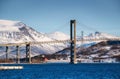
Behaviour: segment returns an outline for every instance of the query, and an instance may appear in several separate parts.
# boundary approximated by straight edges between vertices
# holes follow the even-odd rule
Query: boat
[[[19,69],[23,69],[23,66],[0,66],[0,70],[10,70]]]

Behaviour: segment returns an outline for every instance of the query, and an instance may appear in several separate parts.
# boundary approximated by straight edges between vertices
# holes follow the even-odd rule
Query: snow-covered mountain
[[[66,40],[70,39],[69,35],[67,35],[61,32],[54,32],[46,35],[48,36],[48,37],[52,39],[59,40]]]
[[[62,33],[58,32],[57,32],[56,31],[55,36],[53,33],[51,38],[50,35],[51,34],[46,34],[40,33],[34,30],[34,29],[19,21],[2,20],[0,20],[0,21],[0,43],[21,43],[26,42],[45,41],[51,41],[56,40],[60,38],[61,40],[61,38],[65,38],[65,36],[68,36]],[[32,46],[32,54],[33,56],[36,55],[43,53],[46,54],[51,54],[56,52],[60,50],[65,48],[66,46],[66,45],[62,43],[60,44],[44,44]],[[25,51],[25,47],[21,47],[21,51],[23,52],[20,52],[24,54],[22,54],[24,57]],[[12,50],[12,47],[11,50],[11,51],[16,50],[14,49]],[[2,52],[5,52],[3,51],[5,50],[1,51]],[[56,33],[58,34],[57,36]],[[54,39],[53,37],[54,35]],[[0,53],[2,54],[4,53]],[[60,37],[57,37],[58,36]]]
[[[120,38],[118,37],[110,34],[99,32],[94,32],[96,33],[92,33],[87,36],[89,37],[98,39],[101,38],[108,38],[106,39],[113,38]]]
[[[107,63],[120,62],[120,41],[114,40],[115,41],[109,40],[111,41],[103,41],[93,45],[89,47],[80,47],[76,48],[77,56],[77,60],[78,62],[87,63],[92,63],[96,62]],[[65,49],[64,49],[60,51],[56,52],[56,55],[61,55],[61,58],[59,59],[63,59],[65,57],[62,57],[63,54],[64,56],[67,55],[66,58],[69,57],[70,57],[70,50],[71,49],[67,48]]]
[[[30,27],[29,27],[23,23],[18,21],[14,21],[4,20],[0,20],[0,36],[1,40],[0,43],[14,43],[18,42],[16,43],[20,42],[24,42],[37,41],[43,41],[43,40],[47,41],[51,41],[52,39],[43,34],[36,31]]]
[[[32,28],[28,26],[22,22],[18,21],[4,20],[0,20],[0,44],[5,43],[18,43],[29,42],[33,42],[38,41],[36,42],[43,41],[48,41],[61,40],[65,40],[69,39],[69,35],[67,35],[61,32],[57,32],[46,34],[48,33],[41,33],[36,31]],[[32,56],[38,55],[41,54],[52,54],[65,48],[68,47],[68,44],[62,43],[58,43],[60,44],[44,44],[36,45],[32,46]],[[85,39],[92,39],[97,38],[95,39],[104,38],[118,38],[118,37],[108,34],[104,33],[96,32],[93,34],[92,32],[90,35],[82,37]],[[95,44],[99,42],[94,41],[89,41],[87,42],[82,42],[84,43],[79,42],[77,43],[78,45],[77,44],[78,47],[82,45],[81,44],[86,47],[90,47],[90,46]],[[10,47],[10,54],[11,56],[9,57],[15,57],[15,49],[16,51],[15,47]],[[4,57],[5,55],[5,47],[0,47],[0,57]],[[24,57],[25,55],[25,47],[23,46],[21,46],[21,57]],[[81,39],[82,38],[78,36],[77,39]],[[98,41],[100,42],[102,41]]]
[[[115,36],[110,34],[100,32],[96,32],[94,33],[90,33],[89,35],[81,37],[82,36],[78,36],[77,39],[79,40],[83,38],[84,40],[82,41],[84,42],[77,42],[77,45],[78,47],[82,45],[82,46],[87,47],[88,47],[92,45],[96,44],[104,40],[102,40],[103,39],[116,39],[114,38],[118,39],[119,38],[120,40],[120,37]],[[92,39],[101,39],[101,40],[96,40],[98,41],[94,40],[92,42]],[[85,40],[87,39],[91,39],[90,41],[84,41]]]

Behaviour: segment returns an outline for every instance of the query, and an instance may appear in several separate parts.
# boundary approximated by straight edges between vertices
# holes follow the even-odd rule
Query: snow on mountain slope
[[[0,43],[16,43],[26,41],[27,37],[25,37],[23,33],[20,32],[20,27],[24,27],[22,26],[18,27],[18,24],[22,22],[18,21],[15,21],[5,20],[0,20]]]
[[[0,31],[5,31],[14,32],[12,31],[17,32],[19,32],[19,28],[14,25],[17,23],[18,23],[18,21],[14,21],[4,20],[0,20],[0,29],[1,27]]]
[[[20,43],[25,42],[33,42],[38,41],[36,42],[43,41],[53,41],[56,39],[53,39],[47,36],[49,35],[41,33],[40,33],[34,30],[34,29],[19,21],[14,21],[4,20],[0,20],[0,43],[18,43],[22,42]],[[32,46],[32,53],[33,57],[35,55],[43,54],[41,53],[47,54],[51,54],[56,52],[60,50],[65,48],[66,46],[66,45],[62,43],[60,44],[44,44]],[[25,55],[25,47],[21,47],[22,55]],[[17,50],[12,48],[11,48],[11,50]],[[5,52],[3,51],[5,50],[1,51],[2,52]],[[0,53],[0,54],[1,55],[3,53]],[[1,48],[0,50],[2,50]],[[12,55],[14,55],[13,53]]]
[[[32,28],[28,26],[22,22],[18,21],[2,20],[0,20],[0,43],[12,43],[33,42],[38,41],[36,42],[43,41],[48,41],[61,40],[65,40],[69,39],[69,35],[67,35],[61,32],[56,32],[48,34],[44,34],[36,31]],[[69,44],[60,43],[58,44],[44,44],[36,45],[32,46],[32,56],[38,55],[41,54],[51,54],[61,50],[67,47],[68,45]],[[96,32],[95,34],[91,34],[87,36],[82,37],[85,39],[98,38],[104,38],[102,37],[109,38],[114,38],[116,37],[105,33]],[[97,42],[94,41],[87,41],[89,42],[78,43],[76,44],[80,44],[76,46],[81,46],[79,45],[84,44],[83,46],[89,47],[92,44]],[[0,47],[0,57],[4,55],[6,55],[2,53],[5,53],[5,48]],[[25,55],[25,47],[23,46],[21,48],[21,52],[23,58]],[[16,49],[14,48],[9,49],[11,50],[11,56],[15,56],[15,51]],[[77,39],[81,39],[81,37],[77,37]]]
[[[70,39],[69,35],[65,34],[61,32],[52,32],[54,33],[47,34],[47,36],[53,39],[58,40],[66,40]]]
[[[48,37],[44,34],[40,33],[36,31],[30,27],[29,27],[23,23],[19,21],[14,21],[4,20],[0,20],[0,34],[1,42],[0,42],[1,44],[3,40],[3,43],[12,43],[13,41],[13,43],[17,42],[17,44],[19,40],[19,42],[23,42],[38,41],[51,41],[52,39]]]
[[[114,36],[110,34],[100,32],[97,32],[93,33],[88,34],[90,35],[84,36],[83,37],[83,39],[100,39],[106,38],[107,39],[120,38],[120,37]],[[92,44],[96,44],[104,40],[96,40],[98,41],[95,40],[91,41],[93,40],[87,41],[82,40],[84,41],[81,43],[82,42],[77,42],[77,46],[81,46],[81,45],[85,47],[88,47],[92,45]],[[82,38],[81,36],[76,38],[79,40],[81,40]]]
[[[110,34],[98,32],[93,33],[95,34],[92,33],[87,36],[90,38],[97,38],[95,39],[104,38],[109,38],[107,39],[112,38],[119,38],[116,36],[114,36]]]
[[[20,22],[21,21],[17,21],[7,20],[0,20],[0,25],[9,26],[14,26],[15,24]]]

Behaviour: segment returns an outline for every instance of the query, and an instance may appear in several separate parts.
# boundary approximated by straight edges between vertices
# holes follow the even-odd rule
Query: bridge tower
[[[28,62],[31,63],[31,48],[30,43],[27,43],[26,46],[26,62],[30,61]]]
[[[71,54],[70,63],[72,64],[76,64],[76,20],[70,20],[70,39],[71,43],[70,50],[71,51],[70,56]]]
[[[18,63],[19,65],[20,61],[20,47],[18,46],[16,46],[16,52],[17,50],[16,55],[16,63]]]
[[[9,48],[10,47],[6,46],[6,63],[8,61],[9,57]]]
[[[81,45],[82,45],[84,41],[84,37],[83,39],[84,35],[84,31],[81,31]]]

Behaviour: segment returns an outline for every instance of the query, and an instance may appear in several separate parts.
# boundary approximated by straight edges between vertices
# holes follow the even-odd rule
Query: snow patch
[[[61,32],[52,32],[54,33],[47,34],[47,36],[53,39],[58,40],[66,40],[70,39],[69,35],[65,34]]]
[[[19,31],[19,28],[14,25],[20,21],[14,21],[4,20],[0,20],[0,31],[11,31],[9,32],[14,31]]]

